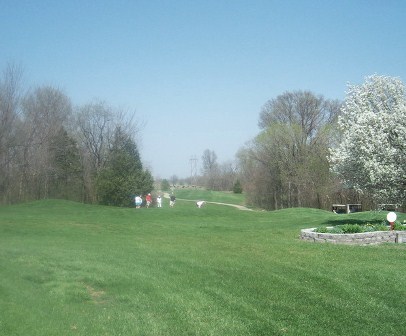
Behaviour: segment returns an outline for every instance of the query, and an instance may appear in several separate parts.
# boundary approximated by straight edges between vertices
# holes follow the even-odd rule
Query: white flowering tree
[[[350,86],[346,98],[338,124],[341,135],[341,143],[335,148],[331,149],[330,161],[333,169],[347,185],[362,193],[367,193],[378,203],[393,203],[404,204],[406,197],[406,93],[405,86],[399,78],[374,75],[366,78],[365,84]]]

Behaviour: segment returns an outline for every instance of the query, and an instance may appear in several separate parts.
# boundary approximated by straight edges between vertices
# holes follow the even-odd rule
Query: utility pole
[[[197,160],[196,156],[192,156],[190,159],[190,163],[191,173],[190,177],[191,183],[192,185],[196,185],[197,179]]]

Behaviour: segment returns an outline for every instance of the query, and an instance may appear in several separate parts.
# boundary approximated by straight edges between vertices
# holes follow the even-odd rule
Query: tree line
[[[392,203],[404,206],[406,195],[406,117],[406,88],[400,79],[375,75],[367,78],[365,84],[350,86],[344,102],[324,98],[309,91],[286,92],[266,102],[259,113],[259,134],[238,151],[235,162],[218,163],[215,151],[208,149],[202,154],[202,174],[181,180],[175,175],[170,178],[172,184],[179,182],[203,186],[211,190],[226,190],[245,193],[248,205],[270,210],[292,207],[309,207],[330,209],[332,203],[360,203],[373,209],[378,203]],[[0,78],[0,203],[6,204],[45,198],[62,198],[76,201],[121,206],[130,206],[136,193],[144,195],[153,190],[154,181],[150,171],[143,166],[137,144],[141,127],[134,113],[113,108],[102,100],[75,107],[62,91],[52,86],[40,86],[28,91],[23,90],[21,68],[9,64]]]
[[[8,64],[0,80],[0,202],[6,204],[45,198],[62,198],[76,201],[117,205],[130,205],[135,193],[144,194],[151,191],[153,186],[153,179],[149,171],[143,167],[136,141],[140,129],[134,114],[113,108],[106,103],[99,101],[79,106],[73,106],[70,99],[60,89],[50,86],[40,86],[24,92],[22,82],[23,74],[20,67]]]
[[[399,208],[405,208],[406,192],[406,89],[400,79],[375,75],[366,78],[365,84],[350,86],[344,102],[330,100],[307,91],[287,92],[265,103],[259,115],[259,125],[261,132],[237,154],[239,172],[249,204],[271,210],[289,207],[312,207],[326,209],[331,209],[332,203],[362,203],[365,208],[375,209],[380,204],[391,204]]]
[[[196,183],[211,190],[227,190],[237,192],[244,191],[248,205],[270,210],[274,210],[291,207],[314,207],[328,210],[335,204],[362,203],[365,209],[373,209],[389,204],[392,208],[405,209],[406,191],[406,87],[399,78],[374,75],[366,78],[362,85],[350,85],[344,101],[330,100],[309,91],[286,92],[266,102],[260,110],[258,124],[261,132],[237,152],[236,162],[218,163],[216,152],[207,148],[201,157],[202,167],[201,175],[195,177]]]

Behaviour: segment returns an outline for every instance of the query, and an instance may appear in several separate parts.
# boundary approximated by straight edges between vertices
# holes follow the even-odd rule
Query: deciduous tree
[[[217,178],[219,174],[219,167],[217,161],[217,156],[215,152],[211,150],[207,149],[203,152],[202,159],[202,167],[203,177],[205,181],[205,186],[209,189],[216,190]]]
[[[406,198],[406,107],[405,86],[399,78],[374,75],[366,78],[364,84],[348,86],[349,88],[338,124],[342,134],[342,140],[338,147],[331,149],[331,155],[330,159],[334,170],[348,186],[352,187],[359,191],[373,196],[376,203],[404,203]]]
[[[22,153],[20,171],[21,175],[20,186],[20,199],[28,198],[29,199],[45,198],[50,196],[50,182],[54,164],[49,150],[52,140],[64,127],[71,113],[72,109],[70,100],[61,90],[48,86],[38,87],[24,97],[22,101],[22,124],[20,130],[20,138]]]
[[[118,109],[114,109],[106,103],[102,101],[97,101],[77,108],[76,111],[76,121],[77,129],[76,134],[81,151],[84,169],[84,185],[86,193],[86,200],[90,202],[97,202],[97,189],[95,183],[99,171],[103,169],[113,143],[115,130],[119,128],[124,133],[130,135],[136,142],[140,126],[138,122],[135,118],[135,113],[126,113]]]
[[[0,196],[0,202],[6,202],[15,201],[16,196],[12,196],[17,183],[16,168],[19,160],[18,156],[19,138],[17,133],[17,129],[19,124],[19,114],[20,100],[22,93],[22,68],[13,64],[9,64],[4,71],[3,75],[0,79]]]
[[[267,102],[261,110],[259,121],[259,125],[262,130],[260,134],[252,141],[244,155],[240,165],[249,164],[251,172],[247,179],[251,181],[247,186],[244,182],[244,188],[256,205],[269,209],[276,209],[281,207],[304,206],[325,207],[326,202],[325,198],[326,192],[325,187],[329,182],[329,169],[327,157],[327,150],[330,139],[331,128],[339,112],[340,102],[328,100],[307,91],[296,91],[294,92],[287,92]],[[252,164],[249,160],[255,160],[257,164]]]
[[[76,142],[62,126],[59,132],[51,138],[49,147],[50,159],[51,164],[50,169],[51,176],[50,181],[51,188],[50,193],[50,197],[54,197],[79,201],[83,201],[83,167],[81,163],[79,150]]]

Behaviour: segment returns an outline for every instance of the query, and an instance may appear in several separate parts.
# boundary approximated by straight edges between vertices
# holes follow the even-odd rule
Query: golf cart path
[[[226,203],[218,202],[205,201],[206,203],[213,204],[229,206],[236,208],[240,210],[249,211],[253,211],[253,209],[248,208],[244,206],[240,205]],[[177,198],[177,200],[187,201],[192,202],[196,202],[200,200],[193,200],[183,199]],[[168,200],[170,196],[169,193],[164,193],[164,198],[168,198]]]
[[[222,205],[234,207],[240,210],[248,211],[252,211],[254,210],[241,205],[232,204],[217,202],[205,202],[208,203]]]

